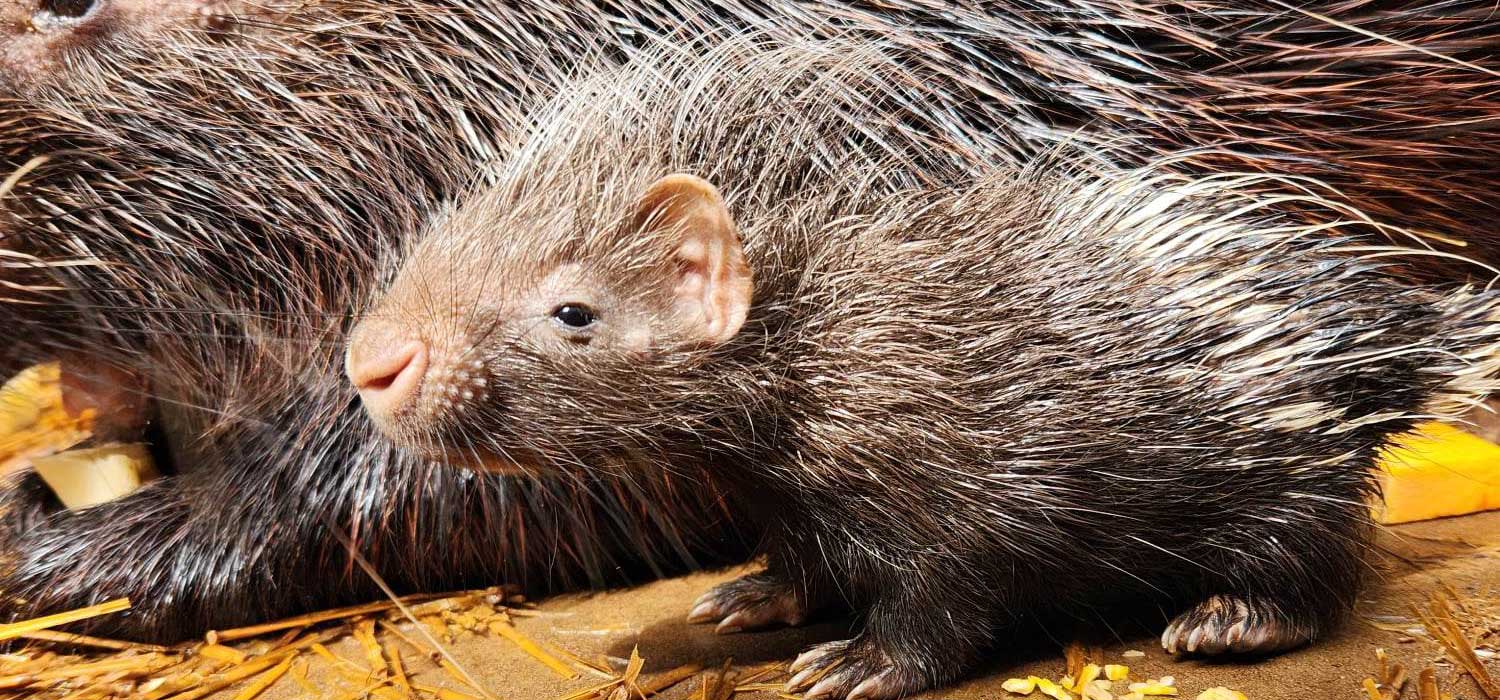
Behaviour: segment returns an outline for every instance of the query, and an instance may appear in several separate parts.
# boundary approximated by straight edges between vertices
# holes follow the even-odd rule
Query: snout
[[[490,395],[488,371],[471,342],[449,324],[427,316],[418,317],[386,308],[362,319],[350,333],[345,360],[345,373],[351,386],[357,390],[365,410],[375,427],[393,444],[421,456],[441,462],[468,464],[474,456],[485,451],[474,443],[483,432],[475,417]]]
[[[411,411],[419,400],[428,373],[430,352],[426,343],[409,335],[393,324],[377,322],[366,322],[359,325],[351,336],[346,359],[346,375],[358,392],[367,411],[377,422],[388,423]]]

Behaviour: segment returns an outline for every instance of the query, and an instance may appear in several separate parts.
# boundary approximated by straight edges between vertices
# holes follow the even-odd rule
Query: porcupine
[[[1500,21],[1486,0],[1405,0],[1382,4],[1257,0],[1237,4],[1082,0],[1024,3],[990,0],[959,3],[760,0],[726,6],[694,0],[592,0],[567,4],[427,1],[410,11],[362,1],[208,0],[12,0],[2,8],[10,36],[0,36],[0,82],[25,95],[43,87],[88,93],[91,74],[146,79],[156,71],[132,65],[130,46],[182,42],[187,28],[205,28],[220,39],[311,29],[334,16],[361,30],[332,43],[338,48],[385,43],[381,19],[404,13],[412,40],[455,47],[482,40],[506,64],[491,71],[536,77],[546,67],[569,63],[594,43],[631,45],[658,31],[756,28],[789,37],[857,34],[906,45],[915,61],[935,76],[933,113],[998,128],[995,137],[1024,156],[1048,151],[1058,139],[1090,143],[1130,166],[1159,161],[1159,156],[1203,148],[1197,157],[1180,159],[1175,167],[1194,174],[1242,169],[1309,175],[1334,184],[1364,210],[1442,245],[1443,241],[1469,242],[1465,256],[1496,262],[1493,220],[1500,209],[1489,194],[1500,171],[1496,86],[1500,81]],[[11,137],[16,145],[36,135],[24,128]],[[419,11],[435,12],[443,21],[422,22]],[[318,29],[332,33],[340,24],[333,19]],[[965,112],[976,103],[996,108]]]
[[[538,116],[530,138],[485,186],[431,226],[387,289],[351,333],[348,372],[372,418],[394,442],[435,459],[516,474],[672,472],[682,464],[705,465],[768,531],[766,570],[712,589],[689,616],[731,632],[800,621],[827,606],[849,605],[862,620],[853,639],[817,645],[794,661],[788,688],[811,698],[899,698],[951,681],[973,667],[1007,627],[1046,611],[1088,611],[1106,601],[1177,605],[1162,641],[1170,651],[1269,653],[1304,644],[1328,630],[1352,605],[1363,565],[1375,458],[1389,438],[1425,416],[1452,417],[1500,386],[1500,292],[1408,285],[1389,259],[1412,250],[1368,247],[1355,233],[1369,219],[1310,190],[1304,203],[1324,210],[1322,225],[1292,219],[1252,186],[1261,176],[1204,176],[1020,167],[1002,153],[903,139],[901,128],[840,120],[852,104],[880,98],[846,77],[883,72],[878,59],[838,43],[757,51],[735,41],[701,55],[673,50],[586,78]]]
[[[547,83],[595,42],[626,49],[653,32],[751,26],[783,35],[855,35],[905,45],[934,79],[920,103],[900,106],[915,122],[962,122],[1024,158],[1065,141],[1092,143],[1128,164],[1189,147],[1249,139],[1239,150],[1214,149],[1176,163],[1193,172],[1249,167],[1308,172],[1343,186],[1363,207],[1425,232],[1470,239],[1486,234],[1496,206],[1487,194],[1495,169],[1493,68],[1496,29],[1481,3],[1411,2],[1371,9],[1319,5],[1305,13],[1264,2],[1235,7],[1081,3],[1036,6],[984,3],[935,9],[920,3],[572,3],[424,2],[401,7],[341,0],[301,6],[285,15],[240,3],[58,3],[46,0],[37,7],[77,20],[37,22],[28,3],[11,4],[17,35],[5,40],[5,153],[13,166],[35,154],[66,153],[22,181],[9,246],[53,261],[94,256],[136,270],[107,278],[123,289],[86,291],[48,309],[7,305],[5,326],[26,331],[4,358],[15,366],[78,346],[82,329],[109,360],[140,374],[147,334],[172,382],[150,384],[158,405],[190,417],[156,422],[172,458],[228,494],[260,493],[258,479],[284,484],[284,496],[241,499],[249,522],[281,522],[291,533],[238,560],[246,534],[201,515],[176,514],[155,529],[126,529],[132,515],[165,511],[193,492],[172,476],[149,492],[80,516],[56,513],[33,482],[13,495],[10,577],[0,585],[47,609],[77,606],[111,594],[133,594],[139,614],[107,621],[102,631],[156,639],[367,596],[369,588],[330,589],[317,567],[295,565],[335,549],[306,514],[327,511],[359,524],[364,541],[384,531],[379,567],[405,587],[441,587],[496,577],[599,582],[616,561],[657,556],[577,551],[579,566],[559,574],[533,546],[516,553],[509,534],[466,524],[460,513],[517,502],[464,474],[442,475],[399,463],[356,476],[345,471],[365,434],[332,394],[292,388],[293,376],[321,377],[329,359],[294,357],[293,370],[278,374],[245,350],[243,336],[288,336],[288,348],[338,336],[320,325],[369,282],[371,267],[342,255],[363,245],[348,218],[362,206],[385,208],[392,180],[434,202],[454,190],[439,174],[503,152],[509,106]],[[358,84],[399,102],[396,146],[373,134],[361,157],[406,149],[408,175],[387,178],[327,169],[343,159],[334,142],[390,104],[332,107],[315,119],[285,97],[290,88],[348,90]],[[386,514],[419,503],[456,532],[448,560]],[[227,287],[262,284],[267,269],[306,300],[292,303],[242,289],[224,296],[171,291],[182,279],[222,280]],[[241,183],[241,167],[251,160],[267,175],[294,178],[303,190],[278,196],[272,183]],[[292,405],[296,390],[329,404],[316,418]],[[414,101],[414,92],[380,85],[400,77],[444,98]],[[1317,18],[1324,14],[1406,43],[1394,45]],[[258,391],[248,371],[276,376],[282,395]],[[179,269],[154,267],[178,249],[196,251]],[[53,273],[87,289],[89,277],[78,269]],[[247,154],[226,167],[219,152],[227,143]],[[281,119],[308,120],[283,138]],[[512,552],[502,564],[480,555],[487,550]],[[330,247],[334,254],[307,260],[297,254]],[[213,439],[194,438],[215,415]],[[273,577],[281,584],[267,594],[254,588]],[[407,491],[427,488],[427,497],[403,502]],[[225,377],[241,377],[242,387],[214,386]],[[338,270],[320,269],[329,257],[345,264]],[[298,205],[314,224],[296,224]]]

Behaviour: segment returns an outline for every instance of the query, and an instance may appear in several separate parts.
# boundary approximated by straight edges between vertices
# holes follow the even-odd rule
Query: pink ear
[[[742,326],[747,316],[752,296],[753,282],[733,220],[719,192],[704,179],[689,174],[673,174],[662,178],[649,187],[641,200],[639,220],[654,228],[678,237],[674,255],[679,270],[675,292],[678,308],[689,332],[711,343],[721,343],[733,337]]]

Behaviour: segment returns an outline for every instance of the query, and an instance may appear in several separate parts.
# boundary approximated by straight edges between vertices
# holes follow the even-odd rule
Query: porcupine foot
[[[1315,615],[1298,615],[1271,601],[1220,594],[1212,596],[1176,617],[1163,633],[1161,641],[1165,650],[1172,654],[1205,655],[1236,654],[1270,654],[1290,649],[1310,642],[1316,635],[1319,626]]]
[[[696,601],[687,619],[691,623],[718,622],[715,632],[722,634],[780,626],[800,626],[817,606],[810,593],[781,576],[767,571],[741,577],[714,587]]]
[[[835,641],[817,645],[798,656],[790,666],[792,677],[785,686],[788,692],[803,692],[805,700],[894,700],[932,687],[934,683],[916,668],[896,661],[899,655],[887,651],[867,633],[851,640]]]

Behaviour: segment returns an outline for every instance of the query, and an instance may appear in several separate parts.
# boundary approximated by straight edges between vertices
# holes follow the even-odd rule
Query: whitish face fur
[[[633,196],[598,195],[590,208],[552,203],[563,199],[519,201],[501,191],[481,196],[438,224],[406,262],[385,295],[364,316],[351,335],[346,368],[372,419],[396,443],[436,459],[505,471],[544,471],[613,459],[655,438],[623,426],[638,426],[677,400],[669,377],[739,331],[749,308],[751,282],[737,235],[722,198],[707,181],[688,175],[669,175],[649,184]]]

